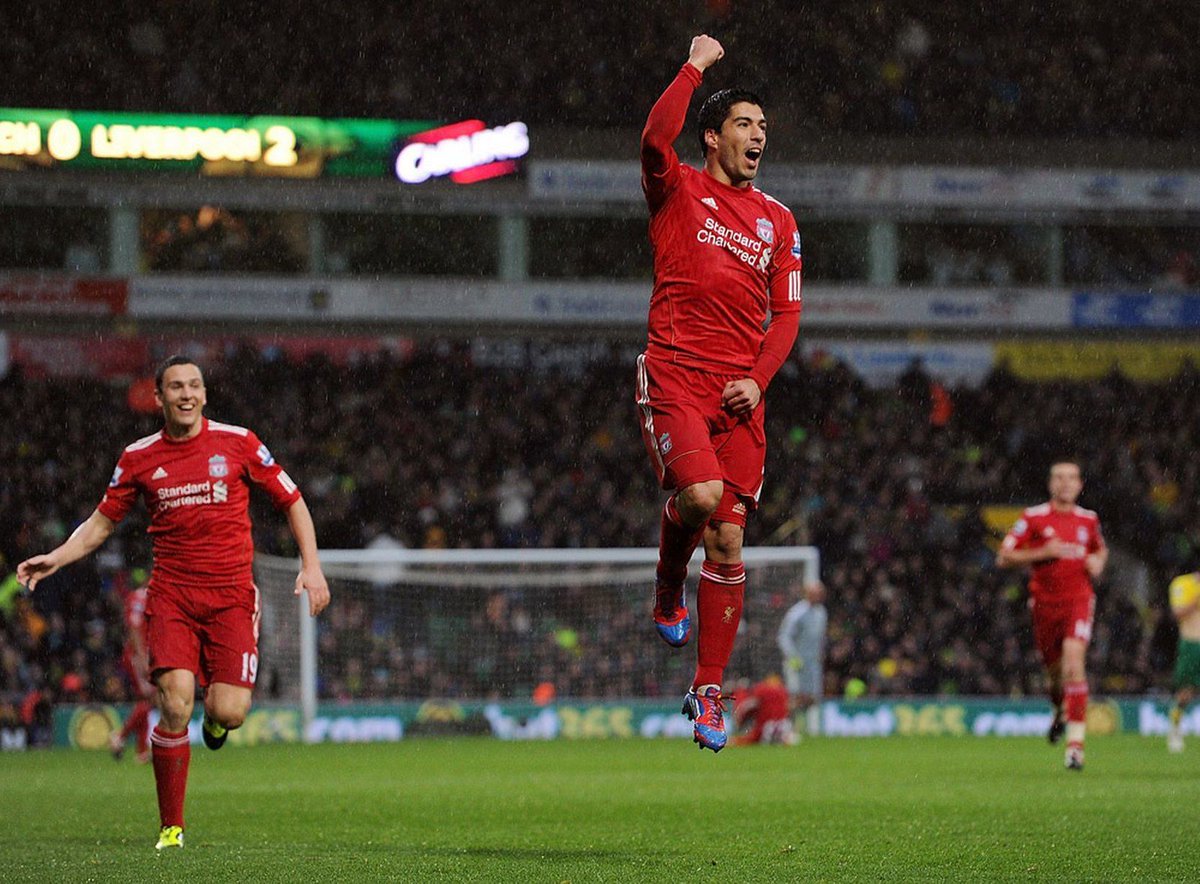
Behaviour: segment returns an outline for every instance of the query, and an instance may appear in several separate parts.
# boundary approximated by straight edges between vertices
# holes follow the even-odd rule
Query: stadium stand
[[[1116,374],[1100,382],[1029,382],[998,369],[981,387],[951,390],[952,414],[933,420],[927,380],[915,366],[894,389],[870,389],[845,366],[818,354],[789,363],[771,392],[773,477],[749,536],[754,544],[810,543],[820,547],[830,597],[829,692],[838,694],[849,679],[863,679],[872,694],[1034,694],[1040,669],[1030,639],[1019,578],[994,570],[981,506],[1043,500],[1045,464],[1060,451],[1076,451],[1087,466],[1086,503],[1102,513],[1110,542],[1148,564],[1155,588],[1190,561],[1200,521],[1195,450],[1200,388],[1190,367],[1170,382],[1136,385]],[[306,488],[324,546],[358,548],[383,535],[409,546],[500,547],[650,545],[654,480],[643,464],[633,416],[629,345],[616,344],[590,365],[502,369],[476,359],[466,340],[439,339],[418,343],[408,356],[375,355],[345,369],[318,357],[296,362],[245,345],[209,370],[211,414],[227,421],[252,421]],[[61,539],[92,508],[122,441],[154,429],[154,419],[130,412],[122,385],[89,380],[36,380],[14,371],[0,383],[1,410],[21,416],[0,439],[0,459],[11,466],[0,479],[0,548],[9,563]],[[0,715],[30,715],[43,699],[117,699],[122,689],[113,664],[122,639],[115,583],[128,580],[127,563],[147,560],[141,530],[124,525],[103,556],[51,581],[30,601],[12,594],[0,609]],[[1141,692],[1164,685],[1170,658],[1169,619],[1161,591],[1142,597],[1102,586],[1090,672],[1102,693]],[[373,655],[368,612],[352,611],[320,625],[323,642],[363,650],[344,656],[346,671],[328,674],[330,695],[363,699],[377,691],[421,696],[433,686],[476,697],[497,685],[451,683],[436,672],[436,660],[409,667],[403,654]],[[520,667],[559,675],[558,694],[658,691],[637,681],[637,659],[621,652],[629,625],[614,611],[610,642],[581,667],[554,666],[552,641],[524,641]],[[787,598],[761,599],[762,615],[747,625],[767,645]],[[521,629],[521,605],[500,598],[486,612],[501,634]],[[286,533],[264,512],[259,548],[286,553]],[[362,675],[388,669],[382,682]]]
[[[1200,133],[1200,111],[1188,97],[1200,63],[1190,44],[1198,19],[1194,5],[1182,0],[1154,3],[1131,17],[1121,3],[1072,1],[1048,6],[1000,0],[978,10],[950,2],[852,0],[838,4],[697,0],[640,4],[637,15],[613,15],[608,9],[531,0],[521,10],[538,27],[510,28],[505,7],[465,0],[455,15],[398,15],[369,4],[296,3],[290,15],[192,1],[166,4],[113,3],[82,20],[69,2],[42,3],[0,37],[0,105],[131,110],[435,118],[487,109],[560,125],[630,127],[631,107],[639,117],[678,64],[661,47],[685,44],[697,27],[708,27],[763,82],[769,99],[800,98],[809,130],[844,134],[1078,136],[1185,139]],[[587,50],[579,61],[563,65],[563,47],[576,44],[587,34]],[[86,76],[29,78],[33,70],[86,72]],[[486,59],[488,77],[477,76],[479,59]]]

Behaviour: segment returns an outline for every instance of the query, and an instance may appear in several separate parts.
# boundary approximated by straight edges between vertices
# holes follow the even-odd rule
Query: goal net
[[[293,596],[298,560],[258,555],[255,575],[261,592],[262,615],[258,688],[261,698],[301,704],[310,719],[318,701],[459,699],[464,700],[529,700],[537,689],[561,699],[632,699],[679,695],[690,682],[695,663],[694,641],[685,650],[673,650],[658,639],[650,621],[657,549],[613,548],[603,549],[483,550],[331,550],[320,553],[332,596],[330,607],[315,621],[307,615],[307,599]],[[818,579],[819,552],[813,547],[760,547],[744,549],[748,588],[738,644],[726,678],[760,678],[780,668],[775,637],[781,618],[805,582]],[[702,553],[698,552],[689,571],[688,604],[695,615],[695,589]]]

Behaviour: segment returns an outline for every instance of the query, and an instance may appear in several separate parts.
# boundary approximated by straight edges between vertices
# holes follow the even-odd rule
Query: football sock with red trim
[[[722,685],[723,674],[731,656],[743,608],[745,581],[745,568],[743,563],[721,563],[706,559],[701,570],[697,599],[699,619],[698,636],[698,663],[692,687],[709,684]]]
[[[704,532],[704,523],[697,527],[687,526],[678,511],[674,495],[667,500],[662,513],[658,567],[656,572],[658,588],[656,594],[656,610],[661,613],[670,613],[678,605],[683,585],[687,575],[688,564]]]
[[[151,735],[152,757],[156,783],[161,826],[183,826],[183,810],[190,757],[190,746],[187,729],[177,734],[165,731],[161,724],[155,727]]]

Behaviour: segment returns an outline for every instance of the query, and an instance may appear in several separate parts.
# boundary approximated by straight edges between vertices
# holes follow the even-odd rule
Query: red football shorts
[[[637,400],[643,440],[662,488],[672,491],[705,481],[722,480],[725,492],[711,520],[745,526],[747,511],[756,508],[762,486],[766,447],[763,403],[746,419],[735,418],[722,405],[722,394],[727,382],[744,378],[745,374],[715,374],[643,356],[638,357]]]
[[[1031,600],[1035,641],[1044,663],[1048,667],[1061,660],[1063,640],[1070,638],[1089,643],[1091,638],[1095,604],[1094,596],[1089,595],[1051,604]]]
[[[172,669],[186,669],[196,674],[202,686],[216,682],[253,688],[257,674],[258,663],[257,642],[260,614],[258,589],[251,584],[243,591],[217,591],[157,583],[152,581],[146,609],[147,646],[151,673]]]

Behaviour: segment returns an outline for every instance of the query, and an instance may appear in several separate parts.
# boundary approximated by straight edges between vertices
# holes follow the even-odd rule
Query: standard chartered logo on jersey
[[[697,231],[696,237],[698,242],[726,249],[741,261],[765,273],[770,262],[772,247],[764,247],[764,242],[721,224],[710,217],[705,219],[703,228]]]
[[[161,488],[157,489],[158,511],[162,512],[181,507],[223,503],[228,500],[228,487],[223,480],[213,481],[209,480]]]

